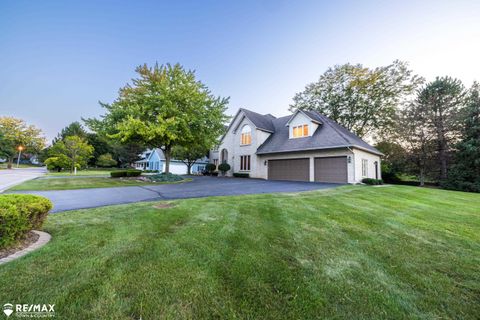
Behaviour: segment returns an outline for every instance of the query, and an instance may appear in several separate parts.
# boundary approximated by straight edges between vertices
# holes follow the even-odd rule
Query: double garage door
[[[301,158],[297,159],[268,160],[268,179],[271,180],[309,181],[310,171],[309,158]],[[314,181],[318,182],[347,183],[347,156],[342,156],[340,157],[332,157],[314,158]]]

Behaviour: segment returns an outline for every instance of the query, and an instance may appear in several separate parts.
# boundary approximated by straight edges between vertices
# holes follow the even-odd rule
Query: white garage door
[[[187,167],[185,164],[176,162],[170,162],[170,173],[182,175],[187,174]]]

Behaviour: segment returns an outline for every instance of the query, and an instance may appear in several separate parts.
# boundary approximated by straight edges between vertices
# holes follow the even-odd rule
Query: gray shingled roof
[[[266,131],[273,132],[275,131],[272,121],[274,121],[276,118],[270,114],[264,115],[255,112],[242,108],[241,109],[245,115],[255,126],[258,129]]]
[[[321,123],[312,136],[301,138],[289,139],[289,131],[286,125],[292,116],[287,116],[279,118],[273,119],[248,110],[243,109],[247,117],[258,127],[257,123],[262,123],[263,127],[268,126],[269,119],[273,130],[267,129],[273,132],[270,136],[257,150],[257,154],[262,154],[322,149],[345,147],[357,147],[376,154],[382,155],[382,153],[372,146],[367,143],[357,136],[327,117],[320,114],[314,111],[308,111],[307,115],[311,118]],[[260,121],[261,117],[264,117],[263,123]],[[251,119],[250,116],[254,117],[255,120]]]

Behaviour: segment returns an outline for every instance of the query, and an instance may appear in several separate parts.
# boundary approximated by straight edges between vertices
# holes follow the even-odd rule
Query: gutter
[[[360,146],[354,145],[337,145],[339,146],[334,146],[319,148],[318,147],[302,149],[297,149],[283,150],[267,152],[256,152],[257,155],[261,155],[276,154],[280,153],[297,152],[311,151],[318,150],[324,150],[333,149],[346,148],[353,152],[350,148],[356,148],[367,152],[373,154],[380,156],[383,156],[384,154],[380,152],[376,152],[372,150]]]

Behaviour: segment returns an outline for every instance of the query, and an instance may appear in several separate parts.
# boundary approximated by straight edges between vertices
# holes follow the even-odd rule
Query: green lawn
[[[136,180],[132,180],[104,177],[72,177],[68,178],[41,178],[30,180],[13,187],[8,191],[43,190],[64,190],[75,189],[98,188],[130,186],[149,185],[157,185],[162,183],[160,182],[147,182]],[[190,181],[192,179],[186,179],[180,182]],[[162,182],[166,184],[170,182]],[[172,183],[178,183],[177,181]]]
[[[478,319],[480,311],[480,194],[473,194],[402,186],[386,187],[348,186],[330,190],[305,193],[206,198],[172,201],[175,207],[164,209],[153,208],[154,203],[142,203],[66,212],[50,216],[44,229],[54,236],[49,245],[14,262],[0,266],[0,301],[14,303],[55,303],[57,319],[275,319]]]

